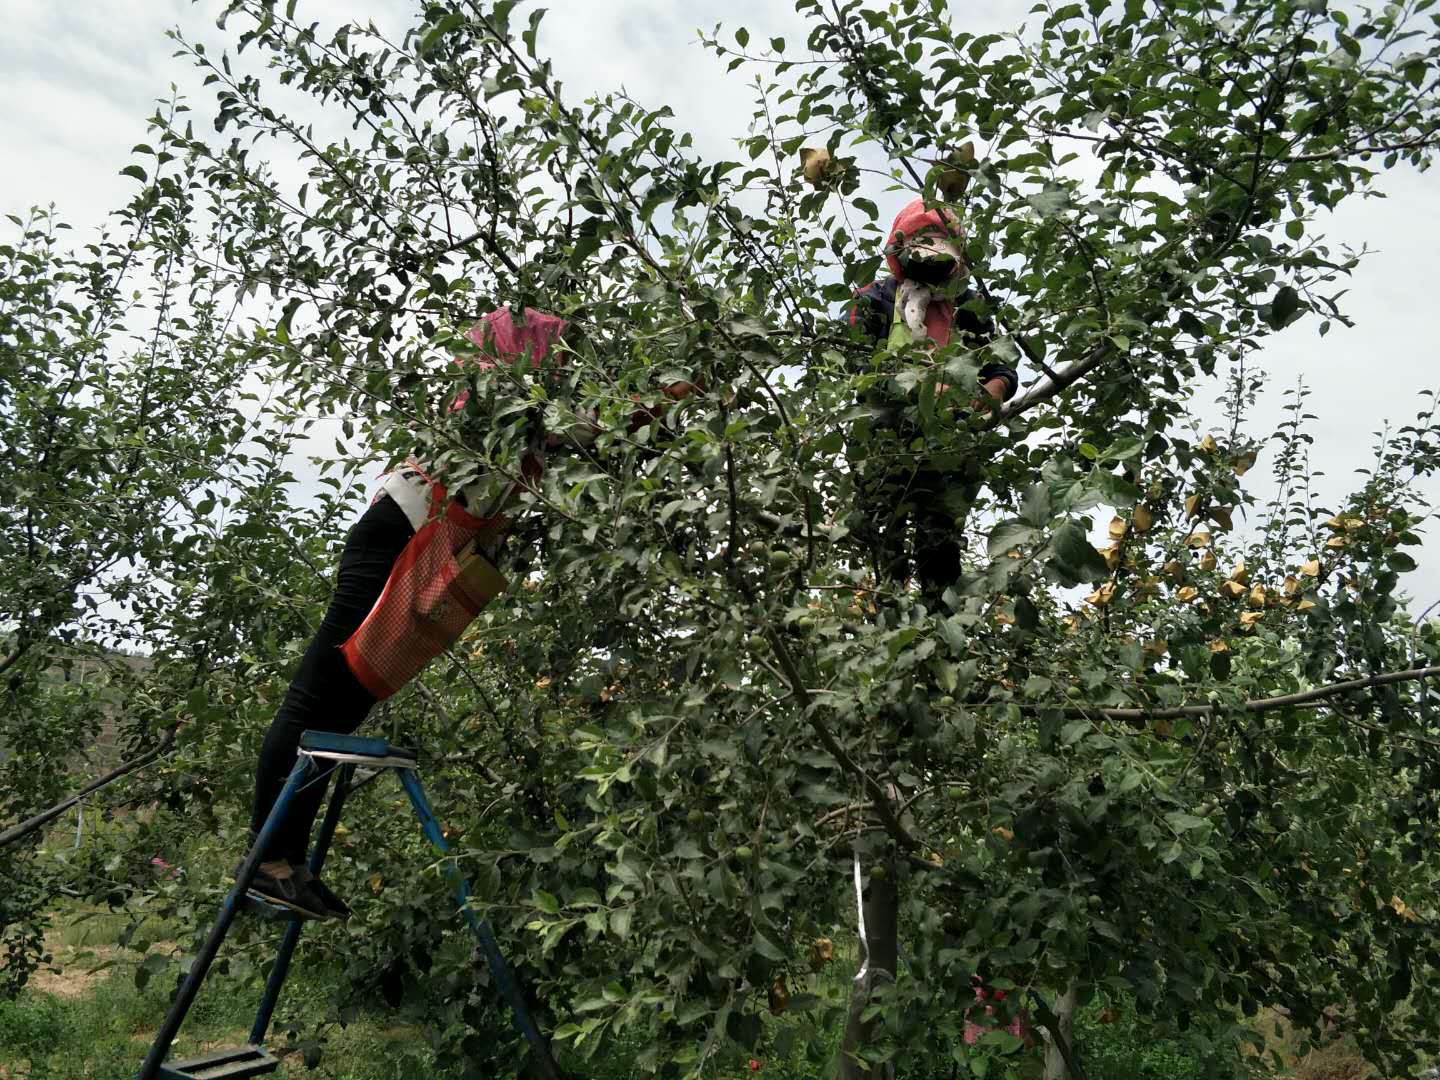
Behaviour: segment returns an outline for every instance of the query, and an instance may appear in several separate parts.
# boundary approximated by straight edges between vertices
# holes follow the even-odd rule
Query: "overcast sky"
[[[0,171],[0,211],[15,213],[50,201],[82,235],[134,192],[135,181],[118,175],[134,144],[145,140],[145,119],[173,82],[191,97],[197,112],[206,115],[207,96],[163,32],[172,26],[217,48],[225,38],[213,25],[220,6],[213,0],[0,0],[0,101],[0,135],[5,151]],[[1323,225],[1334,246],[1367,244],[1375,250],[1352,283],[1344,305],[1358,326],[1317,337],[1318,320],[1306,320],[1274,339],[1261,356],[1270,386],[1252,428],[1261,435],[1279,423],[1282,392],[1303,376],[1312,390],[1318,492],[1333,503],[1354,486],[1353,471],[1368,462],[1375,435],[1385,422],[1408,423],[1420,406],[1419,389],[1440,387],[1433,327],[1437,229],[1432,213],[1440,201],[1440,169],[1424,175],[1402,166],[1384,178],[1388,199],[1352,200]],[[696,28],[747,26],[758,40],[785,35],[794,45],[804,41],[804,24],[782,0],[553,0],[540,40],[572,98],[624,86],[643,103],[673,107],[677,129],[692,131],[702,152],[725,154],[731,138],[745,132],[751,112],[750,96],[696,40]],[[328,22],[343,16],[374,18],[398,27],[413,6],[405,0],[300,0],[298,16]],[[984,5],[965,4],[962,25],[976,33],[1017,28],[1031,5],[1029,0],[994,0]],[[1417,553],[1422,568],[1407,578],[1408,589],[1422,605],[1440,598],[1440,554]],[[881,207],[884,217],[898,209],[903,196],[891,193]]]

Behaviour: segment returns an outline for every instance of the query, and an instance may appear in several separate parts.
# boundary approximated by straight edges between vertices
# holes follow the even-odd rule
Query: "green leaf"
[[[1035,605],[1028,596],[1021,594],[1014,600],[1014,612],[1019,628],[1023,630],[1032,631],[1038,629],[1040,621],[1039,612]]]
[[[1038,482],[1027,488],[1021,500],[1020,513],[1021,520],[1037,528],[1041,528],[1049,522],[1051,515],[1051,498],[1048,485],[1043,482]]]
[[[1077,522],[1069,521],[1056,530],[1051,542],[1052,557],[1049,564],[1063,577],[1073,582],[1098,582],[1108,578],[1108,568],[1103,557],[1090,542],[1085,531]]]
[[[992,558],[1003,556],[1006,552],[1032,541],[1039,533],[1038,528],[1020,519],[1008,519],[998,524],[990,533],[987,546],[987,554]]]
[[[129,176],[144,182],[148,182],[148,177],[146,172],[140,165],[132,164],[120,170],[120,175]]]
[[[786,957],[784,951],[757,927],[753,937],[754,950],[767,959],[778,962],[784,961]]]
[[[461,26],[465,21],[464,16],[457,12],[450,12],[441,17],[422,37],[418,50],[422,57],[427,56],[431,53],[445,34]]]
[[[1043,218],[1053,217],[1067,208],[1070,204],[1070,193],[1062,188],[1052,188],[1045,191],[1027,197],[1026,202]]]
[[[1145,437],[1135,436],[1122,436],[1110,442],[1099,460],[1108,461],[1121,461],[1128,460],[1139,455],[1144,448],[1146,441]]]
[[[1107,469],[1097,469],[1094,478],[1096,487],[1107,504],[1119,508],[1132,507],[1140,498],[1142,493],[1138,487],[1122,475],[1111,472]]]
[[[622,940],[627,939],[630,934],[633,916],[633,909],[629,907],[623,907],[612,910],[610,917],[610,927],[612,932]]]
[[[1279,288],[1270,302],[1267,322],[1275,329],[1283,328],[1297,317],[1301,306],[1298,292],[1294,287],[1286,285]]]
[[[696,859],[703,858],[705,853],[694,839],[687,837],[679,841],[673,850],[673,854],[683,859]]]
[[[1166,821],[1178,832],[1183,832],[1203,828],[1208,824],[1205,820],[1183,812],[1175,811],[1166,814]]]

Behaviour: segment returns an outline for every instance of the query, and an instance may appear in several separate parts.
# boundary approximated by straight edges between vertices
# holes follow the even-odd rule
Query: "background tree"
[[[1279,496],[1259,506],[1244,480],[1270,440],[1245,428],[1261,343],[1297,322],[1343,323],[1338,288],[1358,258],[1326,247],[1315,220],[1401,158],[1425,165],[1436,133],[1434,39],[1425,1],[1374,10],[1312,2],[1042,5],[1028,35],[978,38],[954,28],[939,2],[797,4],[813,23],[803,52],[752,48],[745,29],[706,42],[735,67],[757,67],[757,112],[738,161],[704,162],[658,111],[620,95],[570,102],[538,48],[539,15],[506,2],[422,5],[402,40],[358,24],[323,32],[286,3],[228,3],[233,55],[179,43],[215,86],[215,138],[162,117],[158,152],[192,170],[216,245],[205,264],[214,289],[275,305],[273,320],[244,334],[246,363],[284,387],[284,408],[260,416],[342,414],[379,457],[418,451],[451,481],[512,476],[536,416],[555,429],[593,408],[607,431],[591,452],[551,461],[512,555],[518,585],[385,721],[423,746],[466,865],[559,1042],[580,1056],[638,1037],[644,1067],[698,1074],[726,1045],[767,1039],[768,1011],[814,1018],[785,1031],[822,1042],[848,1004],[808,977],[838,926],[853,926],[852,864],[863,867],[873,967],[890,966],[856,1004],[839,1069],[873,1076],[949,1056],[978,1075],[1018,1071],[1027,1053],[1002,1029],[1020,1007],[1054,1033],[1056,998],[1129,1000],[1149,1024],[1185,1031],[1223,1067],[1259,1006],[1279,1003],[1316,1031],[1324,1008],[1348,1000],[1365,1053],[1392,1073],[1435,1049],[1432,941],[1435,723],[1423,668],[1437,643],[1409,623],[1396,590],[1426,511],[1413,484],[1437,465],[1432,414],[1384,436],[1372,470],[1345,504],[1321,509],[1309,498],[1301,416],[1274,440]],[[373,458],[338,446],[333,490],[314,515],[284,509],[278,464],[236,482],[248,532],[215,534],[186,580],[230,633],[199,678],[213,711],[182,731],[176,771],[209,778],[186,792],[232,851],[243,833],[236,755],[250,752],[316,605],[352,480]],[[484,1061],[502,1021],[449,925],[438,882],[406,871],[420,850],[389,802],[357,801],[351,885],[369,884],[363,936],[318,935],[351,957],[356,992],[425,993],[442,1059]],[[889,187],[952,203],[966,226],[979,306],[1001,332],[985,349],[872,350],[832,318],[878,268],[884,227],[874,197]],[[984,482],[965,573],[938,605],[875,572],[855,508],[864,460],[916,452]],[[585,329],[560,376],[514,371],[515,398],[436,409],[467,380],[446,358],[473,317],[500,304],[560,311]],[[999,413],[970,410],[968,385],[989,355],[1022,363],[1030,386]],[[627,434],[629,417],[669,382],[698,372],[707,388],[658,425]],[[901,399],[921,438],[897,447],[859,403],[877,391]],[[1223,395],[1226,427],[1198,430],[1197,395]],[[190,903],[205,884],[167,886],[143,902]],[[1009,995],[983,1016],[970,977]],[[197,616],[166,648],[214,639]],[[275,104],[283,86],[310,99],[292,112]],[[806,183],[796,155],[822,148]],[[967,1048],[966,1021],[992,1030]]]
[[[116,715],[122,742],[131,752],[153,747],[183,715],[198,720],[211,711],[201,682],[212,664],[235,646],[216,618],[200,616],[189,574],[222,572],[207,538],[242,524],[223,517],[238,484],[254,502],[286,439],[281,427],[257,433],[242,399],[255,396],[249,379],[262,373],[236,318],[241,296],[209,274],[224,238],[195,215],[196,169],[143,145],[126,171],[145,186],[96,241],[73,248],[53,210],[9,217],[14,236],[0,247],[0,429],[5,447],[0,512],[0,592],[3,808],[7,819],[22,818],[52,802],[73,783],[66,766],[84,766],[105,715]],[[8,951],[5,985],[17,988],[38,960],[44,901],[51,895],[25,856],[4,865],[3,938]],[[173,101],[151,120],[163,128],[185,110]],[[71,680],[80,663],[109,677]],[[154,655],[156,664],[133,661],[137,651]]]

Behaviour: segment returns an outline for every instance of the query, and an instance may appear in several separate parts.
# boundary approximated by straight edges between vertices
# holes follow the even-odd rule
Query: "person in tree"
[[[961,528],[979,489],[980,464],[971,457],[925,445],[923,431],[914,418],[914,399],[881,386],[862,396],[869,416],[867,434],[851,442],[851,459],[857,473],[861,534],[871,546],[878,581],[904,582],[914,575],[926,600],[938,604],[945,590],[959,578],[961,567]],[[891,275],[858,291],[845,319],[872,344],[901,350],[922,342],[932,349],[954,344],[980,349],[992,341],[993,329],[975,292],[969,288],[961,225],[948,209],[930,208],[918,198],[901,209],[890,229],[883,254]],[[865,893],[865,922],[895,945],[897,895],[893,882],[877,884],[872,878]],[[1018,372],[993,359],[980,366],[977,377],[983,393],[996,402],[1008,401],[1018,390]],[[1005,992],[988,989],[977,975],[973,978],[975,999],[991,1017]],[[1034,1044],[1026,1013],[1021,1009],[1004,1030]],[[965,1014],[964,1041],[970,1045],[989,1028],[971,1021],[969,1008]],[[966,394],[960,398],[973,410],[987,407],[977,396]],[[939,386],[936,397],[944,398],[949,387]],[[863,1005],[869,997],[861,994],[854,1001]],[[904,795],[897,786],[891,795]]]
[[[901,582],[915,575],[925,596],[937,599],[960,574],[960,528],[978,489],[979,463],[954,453],[915,452],[911,446],[923,435],[917,422],[906,417],[907,399],[890,391],[875,389],[862,398],[870,414],[863,450],[852,440],[852,458],[859,473],[861,528],[874,550],[878,578]],[[955,216],[947,209],[929,208],[918,198],[899,211],[889,233],[884,253],[890,276],[858,290],[846,320],[874,343],[900,348],[921,341],[937,347],[958,343],[979,348],[989,343],[993,332],[988,320],[976,312],[981,300],[966,284],[969,274],[963,251],[964,234]],[[984,392],[996,401],[1007,401],[1018,389],[1018,374],[1011,366],[992,360],[980,367],[979,380]]]
[[[519,475],[495,483],[479,482],[452,493],[422,464],[413,459],[385,475],[370,506],[350,530],[341,554],[335,589],[320,626],[310,642],[265,737],[259,760],[250,829],[253,845],[296,761],[301,735],[306,729],[349,734],[358,728],[376,703],[396,692],[459,637],[483,606],[506,587],[495,566],[512,522],[507,514],[521,491],[539,482],[547,452],[591,444],[601,430],[583,419],[565,433],[534,432],[526,445]],[[325,795],[325,782],[302,786],[268,845],[251,891],[306,918],[347,917],[350,909],[306,865],[311,828]],[[474,366],[487,393],[505,393],[515,385],[502,368],[564,364],[568,328],[565,319],[528,308],[518,320],[505,308],[482,317],[465,335],[478,348],[478,356],[455,361]],[[628,425],[631,432],[662,418],[669,404],[635,410]],[[678,382],[662,389],[667,400],[678,402],[697,390],[696,383]],[[452,412],[463,409],[470,393],[466,390],[450,406]]]

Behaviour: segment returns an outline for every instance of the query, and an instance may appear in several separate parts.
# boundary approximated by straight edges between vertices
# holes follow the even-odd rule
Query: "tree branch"
[[[414,682],[416,693],[421,696],[449,730],[458,730],[458,725],[454,718],[445,708],[437,695],[418,678]],[[502,784],[501,778],[482,761],[476,760],[475,765],[489,783],[498,787]],[[455,659],[452,653],[450,659]]]
[[[765,634],[786,677],[794,690],[794,694],[806,708],[806,718],[819,738],[822,745],[852,776],[861,781],[869,795],[885,829],[905,851],[923,853],[924,847],[902,824],[884,786],[859,765],[844,749],[821,720],[809,712],[808,707],[812,701],[812,695],[778,632],[767,626]]]
[[[34,639],[28,638],[18,644],[14,650],[7,656],[0,660],[0,675],[4,674],[8,669],[18,663],[26,654],[34,643]]]
[[[1047,377],[1024,393],[1004,403],[997,411],[998,421],[1006,420],[1035,405],[1050,399],[1083,377],[1112,355],[1113,347],[1106,342],[1096,346],[1090,354],[1061,371],[1053,378]]]
[[[37,830],[89,795],[115,781],[149,764],[166,752],[173,746],[177,728],[172,726],[165,734],[160,744],[145,754],[121,765],[86,786],[62,802],[16,825],[0,834],[0,849],[5,847]]]
[[[1427,147],[1434,144],[1440,131],[1440,123],[1436,123],[1421,135],[1401,142],[1372,144],[1368,145],[1353,144],[1328,151],[1295,155],[1284,158],[1285,164],[1339,160],[1364,153],[1379,153],[1396,152]]]
[[[1267,698],[1251,699],[1238,706],[1219,704],[1188,705],[1157,708],[1091,708],[1068,706],[1064,709],[1067,715],[1082,717],[1100,715],[1107,719],[1128,720],[1170,719],[1206,716],[1233,711],[1260,712],[1319,701],[1352,691],[1409,681],[1440,678],[1440,665],[1387,672],[1373,676],[1336,683],[1307,691]],[[1021,703],[1020,708],[1028,710],[1037,710],[1054,706],[1030,705]],[[1416,737],[1421,741],[1440,747],[1440,742]]]

